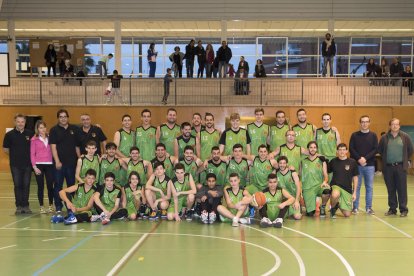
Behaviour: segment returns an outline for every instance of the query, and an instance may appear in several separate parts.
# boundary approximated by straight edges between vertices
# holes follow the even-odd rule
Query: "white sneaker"
[[[40,211],[39,209],[40,214],[46,214],[47,212],[45,208],[43,207],[45,206],[40,206]]]
[[[268,218],[267,217],[263,217],[260,222],[260,226],[264,228],[271,226],[272,226],[272,221]]]
[[[49,205],[48,209],[48,213],[53,213],[54,211],[53,205]]]
[[[281,218],[275,218],[277,219],[273,221],[273,226],[276,228],[282,228],[283,224],[283,219]]]
[[[95,222],[99,220],[101,220],[101,216],[99,215],[92,215],[90,219],[91,222]]]
[[[237,221],[239,221],[237,217],[233,218],[232,226],[234,227],[238,227],[239,226],[239,222]]]
[[[204,224],[208,224],[209,222],[209,215],[207,211],[203,211],[201,214],[201,220]]]
[[[244,218],[240,218],[239,221],[241,224],[251,224],[250,218],[248,217]]]
[[[214,212],[210,212],[209,215],[209,223],[211,224],[215,222],[217,217],[216,213]]]

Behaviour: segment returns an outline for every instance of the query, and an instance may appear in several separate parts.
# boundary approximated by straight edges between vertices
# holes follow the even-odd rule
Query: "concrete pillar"
[[[16,48],[15,29],[15,24],[14,20],[8,20],[8,40],[7,45],[8,43],[9,63],[9,67],[10,77],[16,77],[16,63],[17,55]]]
[[[328,20],[328,32],[333,36],[334,36],[334,32],[335,26],[334,27],[335,23],[335,20],[332,18]]]
[[[227,21],[223,20],[221,22],[221,38],[222,42],[223,40],[227,41]]]
[[[114,22],[114,26],[115,34],[114,38],[115,44],[115,51],[114,55],[115,63],[115,69],[119,71],[117,72],[120,74],[124,73],[122,71],[121,54],[122,56],[121,49],[121,43],[122,45],[121,36],[121,22],[118,20]],[[112,72],[109,73],[112,74]]]

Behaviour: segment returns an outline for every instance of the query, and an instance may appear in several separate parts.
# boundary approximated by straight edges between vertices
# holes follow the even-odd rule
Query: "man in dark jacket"
[[[227,42],[226,41],[222,41],[222,45],[218,50],[217,55],[219,63],[219,77],[221,78],[225,78],[227,73],[228,67],[229,62],[232,57],[232,53],[231,49],[227,46]]]
[[[325,77],[327,73],[327,65],[329,62],[330,75],[332,78],[333,74],[333,65],[334,57],[336,54],[336,45],[333,38],[331,38],[331,35],[332,34],[328,33],[325,35],[325,39],[322,44],[322,55],[324,59],[323,68],[323,77]]]
[[[402,64],[399,61],[397,57],[395,57],[393,58],[393,62],[390,66],[390,76],[393,78],[397,78],[401,77],[403,72],[404,72],[404,68]],[[398,80],[395,80],[395,79],[391,81],[392,85],[396,86],[400,86],[401,84],[402,83]]]
[[[197,47],[195,47],[195,53],[197,56],[198,66],[199,66],[197,74],[197,78],[203,78],[203,74],[206,62],[206,52],[203,46],[202,45],[202,41],[200,40],[199,39]]]
[[[187,78],[193,78],[194,62],[196,51],[195,46],[194,48],[195,41],[192,39],[188,45],[187,45],[185,50],[186,50],[184,58],[186,61],[186,66]]]

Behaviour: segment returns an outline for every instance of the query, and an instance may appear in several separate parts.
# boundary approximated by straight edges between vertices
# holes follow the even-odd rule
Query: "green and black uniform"
[[[192,127],[191,131],[191,135],[195,136],[196,138],[197,136],[199,132],[198,133],[194,127]],[[205,126],[203,125],[201,125],[200,130],[200,132],[205,130]]]
[[[94,155],[92,159],[93,160],[88,159],[87,156],[85,156],[81,157],[82,163],[80,171],[80,178],[83,179],[86,177],[86,173],[89,169],[93,169],[96,173],[97,174],[96,177],[94,184],[97,184],[99,179],[100,167],[99,157],[96,155]]]
[[[176,177],[171,180],[176,191],[177,192],[183,192],[190,191],[191,189],[189,175],[188,173],[185,173],[184,177],[183,182],[180,182]],[[178,198],[178,211],[179,213],[182,209],[187,207],[187,196],[189,195],[179,195]],[[167,212],[169,213],[173,213],[176,211],[174,210],[175,204],[173,198],[172,198],[170,202],[171,202],[169,207],[168,208]]]
[[[137,172],[140,178],[140,183],[146,183],[148,179],[147,178],[147,169],[145,168],[143,160],[140,160],[135,163],[134,162],[132,159],[130,159],[127,165],[127,178],[128,180],[130,173],[134,171]]]
[[[122,193],[120,188],[114,185],[112,190],[108,190],[105,186],[105,185],[100,187],[97,191],[100,195],[99,197],[101,202],[107,211],[111,211],[115,208],[116,200],[121,198]],[[126,209],[122,208],[120,208],[112,214],[110,218],[111,220],[126,217],[128,213]],[[96,210],[98,214],[100,214],[104,211],[96,204],[94,204]]]
[[[269,139],[270,149],[271,152],[275,151],[278,147],[286,143],[286,133],[289,129],[289,125],[286,125],[286,124],[279,128],[278,126],[271,126],[270,129]]]
[[[293,176],[293,173],[296,171],[288,169],[286,173],[284,175],[280,170],[277,172],[278,186],[283,189],[284,189],[291,195],[296,199],[296,195],[297,189]],[[301,211],[300,208],[297,210],[294,209],[292,205],[289,208],[289,215],[300,214]]]
[[[211,157],[211,151],[212,147],[217,146],[219,146],[220,136],[220,135],[219,131],[215,129],[212,133],[210,133],[206,130],[202,130],[200,133],[200,147],[201,149],[200,158],[203,162]]]
[[[78,209],[86,207],[96,190],[95,186],[92,186],[87,192],[86,189],[86,185],[83,183],[79,183],[77,189],[74,193],[68,194],[67,193],[68,198],[74,206],[74,207]],[[92,209],[88,211],[76,212],[75,213],[76,219],[77,217],[77,222],[79,222],[90,221],[90,217],[94,214],[95,214],[95,210],[92,206]]]
[[[121,175],[122,167],[119,160],[117,158],[113,158],[115,159],[111,162],[107,159],[103,159],[101,160],[99,177],[99,183],[100,185],[104,185],[104,177],[107,172],[112,172],[115,176],[115,184],[119,186],[123,186],[124,183]]]
[[[270,130],[269,126],[266,124],[262,123],[262,125],[258,127],[255,123],[251,123],[247,125],[247,130],[249,135],[251,139],[251,150],[250,154],[253,155],[257,155],[258,153],[258,147],[263,144],[263,145],[267,145],[267,138],[269,134]]]
[[[166,151],[172,156],[174,156],[174,144],[175,140],[181,133],[180,126],[176,124],[175,124],[173,128],[169,128],[167,124],[162,124],[160,127],[160,135],[159,142],[164,144],[166,147]]]
[[[314,140],[314,132],[313,125],[307,122],[305,128],[303,128],[298,124],[294,125],[292,128],[296,135],[295,143],[301,147],[306,148],[307,148],[307,145],[309,142]]]
[[[245,154],[247,153],[246,148],[247,144],[251,144],[251,141],[250,136],[246,129],[240,127],[238,131],[235,131],[230,128],[225,131],[222,134],[220,138],[219,144],[224,146],[223,156],[224,155],[231,155],[233,151],[233,146],[236,144],[241,144],[243,147],[243,153]]]
[[[196,181],[199,179],[198,172],[197,174],[198,168],[199,168],[197,164],[194,160],[189,163],[184,159],[180,159],[180,161],[179,162],[184,165],[184,169],[185,173],[190,173],[193,178],[194,181]]]
[[[156,128],[153,126],[151,126],[146,129],[145,130],[143,126],[140,126],[136,128],[135,133],[135,145],[138,147],[140,151],[140,155],[143,160],[151,161],[155,157],[156,135]]]
[[[256,192],[261,191],[267,187],[267,181],[268,175],[272,173],[274,169],[270,161],[271,160],[266,159],[262,161],[258,156],[256,156],[253,162],[252,167],[250,170],[250,185],[246,188],[251,195],[255,193]]]
[[[154,158],[151,162],[153,169],[155,170],[154,166],[156,162],[159,162],[163,164],[164,166],[166,177],[167,175],[170,179],[174,177],[175,177],[174,167],[173,163],[170,158],[171,157],[167,157],[163,160],[165,161],[161,161],[156,158]]]
[[[164,177],[163,181],[160,181],[158,177],[155,177],[153,185],[153,187],[160,189],[163,192],[164,196],[167,196],[168,188],[168,183],[170,179],[169,177],[165,175],[165,179]],[[156,199],[160,199],[161,197],[161,193],[159,192],[155,192],[156,198]]]
[[[226,174],[227,166],[226,162],[220,160],[220,163],[217,164],[210,160],[209,159],[207,168],[200,175],[200,181],[203,185],[207,185],[207,181],[206,176],[207,174],[212,173],[216,175],[216,185],[221,185],[225,186],[228,183],[226,178]]]
[[[300,169],[300,165],[302,157],[301,156],[301,147],[297,145],[294,145],[293,148],[289,148],[286,144],[282,144],[284,145],[280,146],[280,151],[279,156],[284,156],[288,158],[288,163],[289,165],[294,167],[296,171],[299,171]]]
[[[130,154],[130,148],[134,146],[135,138],[135,132],[131,130],[129,133],[124,130],[122,128],[118,130],[120,134],[120,139],[118,149],[125,157],[128,157]]]
[[[329,161],[335,158],[336,157],[337,145],[337,141],[336,132],[334,131],[330,128],[329,130],[325,130],[322,128],[318,128],[316,131],[316,140],[318,147],[318,151],[321,155],[325,156],[328,160]]]
[[[229,196],[229,198],[232,203],[232,204],[236,204],[242,201],[244,196],[243,194],[244,190],[244,189],[240,187],[237,193],[233,193],[233,191],[231,187],[230,187],[226,189],[226,190]],[[220,218],[222,222],[231,222],[232,220],[221,215],[220,214]],[[227,207],[228,210],[234,215],[236,215],[238,211],[237,209]],[[249,216],[249,208],[246,208],[245,212],[241,215],[241,217],[245,217]]]
[[[126,203],[126,207],[128,214],[128,216],[131,216],[133,214],[137,214],[140,207],[137,203],[138,201],[142,203],[141,195],[138,195],[138,199],[134,194],[133,195],[134,191],[140,190],[142,191],[143,185],[139,184],[138,184],[135,190],[132,189],[131,185],[127,185],[125,188]]]
[[[191,135],[190,136],[188,139],[182,136],[177,137],[178,149],[178,158],[183,158],[184,156],[184,150],[186,146],[192,146],[194,153],[196,153],[196,137]]]
[[[247,159],[243,158],[241,160],[238,164],[234,158],[232,158],[229,162],[227,166],[227,174],[226,178],[227,182],[225,183],[229,183],[229,178],[230,174],[235,173],[239,174],[240,180],[240,187],[245,188],[249,183],[249,165]]]
[[[302,160],[302,192],[306,207],[306,210],[308,213],[314,211],[316,208],[316,199],[318,196],[320,197],[325,189],[321,187],[321,183],[322,184],[324,180],[323,169],[323,163],[325,163],[325,159],[323,156],[319,156],[312,160],[308,157]],[[329,190],[329,188],[326,189]]]
[[[279,217],[279,213],[284,218],[286,214],[286,210],[284,215],[280,212],[283,211],[277,207],[286,200],[283,195],[282,188],[278,187],[277,187],[275,192],[273,195],[270,191],[268,187],[262,191],[264,194],[266,198],[266,204],[261,208],[259,212],[261,216],[262,217],[266,217],[272,221]]]

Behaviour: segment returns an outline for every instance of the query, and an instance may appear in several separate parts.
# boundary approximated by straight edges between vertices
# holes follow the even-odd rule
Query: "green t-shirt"
[[[185,192],[191,190],[190,182],[189,178],[189,174],[187,172],[184,177],[184,178],[183,182],[178,181],[178,180],[176,177],[172,179],[172,182],[174,187],[177,192]],[[188,195],[180,195],[178,198],[178,199],[186,197]]]
[[[197,136],[199,132],[198,133],[194,127],[192,127],[191,131],[191,135],[195,136],[196,138]],[[203,125],[201,125],[200,132],[205,130],[205,126]]]
[[[216,185],[226,185],[227,182],[226,177],[226,172],[227,166],[226,162],[220,161],[220,163],[218,164],[214,164],[212,160],[208,160],[208,165],[205,171],[203,171],[200,175],[200,181],[203,185],[207,185],[206,176],[207,174],[212,173],[216,175]]]
[[[269,190],[269,188],[264,189],[263,192],[266,198],[266,207],[267,217],[272,221],[276,219],[280,211],[281,210],[277,207],[284,201],[284,199],[281,187],[280,189],[278,186],[274,194],[272,194]]]
[[[100,178],[99,182],[102,186],[104,183],[104,177],[107,172],[112,172],[115,176],[115,182],[117,185],[121,185],[122,179],[121,172],[122,168],[120,162],[116,157],[112,162],[108,161],[108,159],[103,159],[101,160],[100,169],[100,174],[99,172]]]
[[[142,126],[136,128],[135,133],[135,145],[139,148],[140,152],[140,155],[143,160],[151,161],[155,157],[156,135],[156,128],[152,126],[151,126],[146,129],[142,128],[144,127]]]
[[[171,179],[175,177],[174,167],[173,163],[170,158],[171,157],[167,157],[164,161],[160,161],[156,158],[154,158],[151,162],[153,169],[156,162],[160,162],[163,163],[165,171],[166,176],[167,176]]]
[[[77,208],[82,208],[86,207],[89,201],[95,192],[97,190],[96,189],[93,185],[87,192],[85,189],[85,184],[81,183],[82,184],[78,184],[78,187],[74,194],[72,198],[72,204]]]
[[[211,148],[215,146],[219,146],[220,135],[219,131],[215,129],[212,133],[210,133],[206,130],[202,130],[200,133],[200,143],[201,151],[200,158],[203,162],[211,157]]]
[[[239,174],[240,180],[240,187],[244,187],[243,188],[249,184],[249,166],[248,161],[244,158],[239,162],[241,163],[237,163],[235,159],[231,159],[228,164],[227,167],[226,183],[229,183],[229,178],[230,174],[235,173]]]
[[[184,156],[184,150],[186,146],[192,146],[195,153],[196,151],[196,137],[191,135],[190,136],[188,139],[184,138],[182,134],[181,136],[177,137],[178,149],[178,154],[179,154],[178,158],[183,158]]]
[[[288,158],[288,163],[295,168],[296,171],[299,171],[301,159],[301,147],[295,144],[293,148],[290,148],[285,144],[280,147],[280,151],[279,156],[284,156]]]
[[[286,133],[289,129],[289,125],[284,125],[280,128],[277,126],[271,126],[270,129],[269,141],[270,145],[270,151],[274,151],[280,146],[286,143]]]
[[[174,144],[175,140],[181,133],[180,126],[176,124],[175,124],[173,128],[169,128],[166,124],[162,124],[160,127],[160,140],[159,138],[160,143],[163,143],[166,147],[166,151],[172,156],[174,156]]]
[[[85,156],[81,157],[82,163],[80,171],[80,178],[84,179],[88,170],[91,169],[95,170],[96,174],[97,174],[96,179],[94,183],[95,184],[98,182],[99,178],[100,167],[99,158],[96,154],[91,161],[90,159],[89,159]]]
[[[160,181],[158,177],[155,177],[153,185],[154,187],[159,189],[163,192],[165,196],[167,195],[168,187],[168,183],[170,179],[169,177],[165,175],[165,177],[163,181]],[[161,198],[161,194],[158,192],[156,192],[156,199]]]
[[[120,136],[120,140],[118,149],[125,157],[129,156],[130,152],[130,148],[134,146],[135,139],[135,135],[134,131],[131,130],[129,133],[127,132],[123,129],[119,129]]]
[[[192,161],[189,163],[183,159],[179,159],[181,160],[179,162],[184,165],[184,169],[185,173],[190,173],[193,178],[194,181],[196,181],[200,178],[198,178],[198,174],[197,172],[199,167],[198,167],[196,162],[194,161]]]
[[[262,162],[258,156],[256,156],[253,162],[252,167],[250,171],[250,184],[254,185],[255,186],[261,190],[265,189],[267,186],[267,181],[268,175],[272,173],[274,169],[270,161],[271,160],[266,159]]]
[[[224,145],[224,155],[231,155],[233,151],[233,146],[236,144],[241,144],[243,147],[243,153],[245,154],[247,153],[246,148],[247,144],[251,144],[250,137],[246,129],[241,128],[237,131],[236,132],[230,128],[223,132],[223,133],[220,139],[220,144]]]
[[[136,206],[135,203],[135,198],[134,191],[130,185],[127,185],[125,188],[126,206],[127,211],[131,210],[135,211],[132,213],[136,213],[138,210],[139,206]],[[143,186],[139,184],[138,184],[135,191],[138,190],[142,190]],[[130,211],[129,213],[128,211],[128,215],[131,215]]]
[[[263,144],[263,145],[267,145],[267,138],[269,134],[270,130],[269,126],[268,125],[263,123],[259,128],[255,123],[251,123],[247,125],[247,130],[249,134],[251,141],[251,155],[257,155],[258,153],[258,147]]]
[[[301,147],[306,148],[307,148],[307,145],[309,142],[314,140],[314,136],[313,125],[307,122],[305,128],[303,128],[298,124],[294,125],[292,128],[296,135],[295,143]]]
[[[318,128],[316,131],[316,141],[318,146],[318,150],[321,155],[325,156],[328,160],[332,160],[336,157],[336,153],[337,141],[336,132],[331,129],[327,130],[325,130],[322,128]]]
[[[140,178],[140,184],[141,182],[144,186],[146,184],[147,180],[146,171],[147,173],[145,166],[144,168],[144,164],[143,160],[139,160],[138,162],[134,163],[132,159],[130,159],[127,165],[127,175],[126,173],[127,179],[128,179],[131,172],[133,171],[137,172]]]
[[[121,189],[118,187],[114,185],[112,190],[110,191],[106,189],[105,185],[102,185],[98,191],[100,194],[100,199],[106,210],[110,211],[115,208],[116,200],[121,198]]]
[[[280,188],[285,189],[289,192],[289,194],[296,198],[296,187],[295,182],[293,178],[292,173],[296,171],[292,170],[289,169],[285,174],[279,171],[277,173],[278,184]]]

